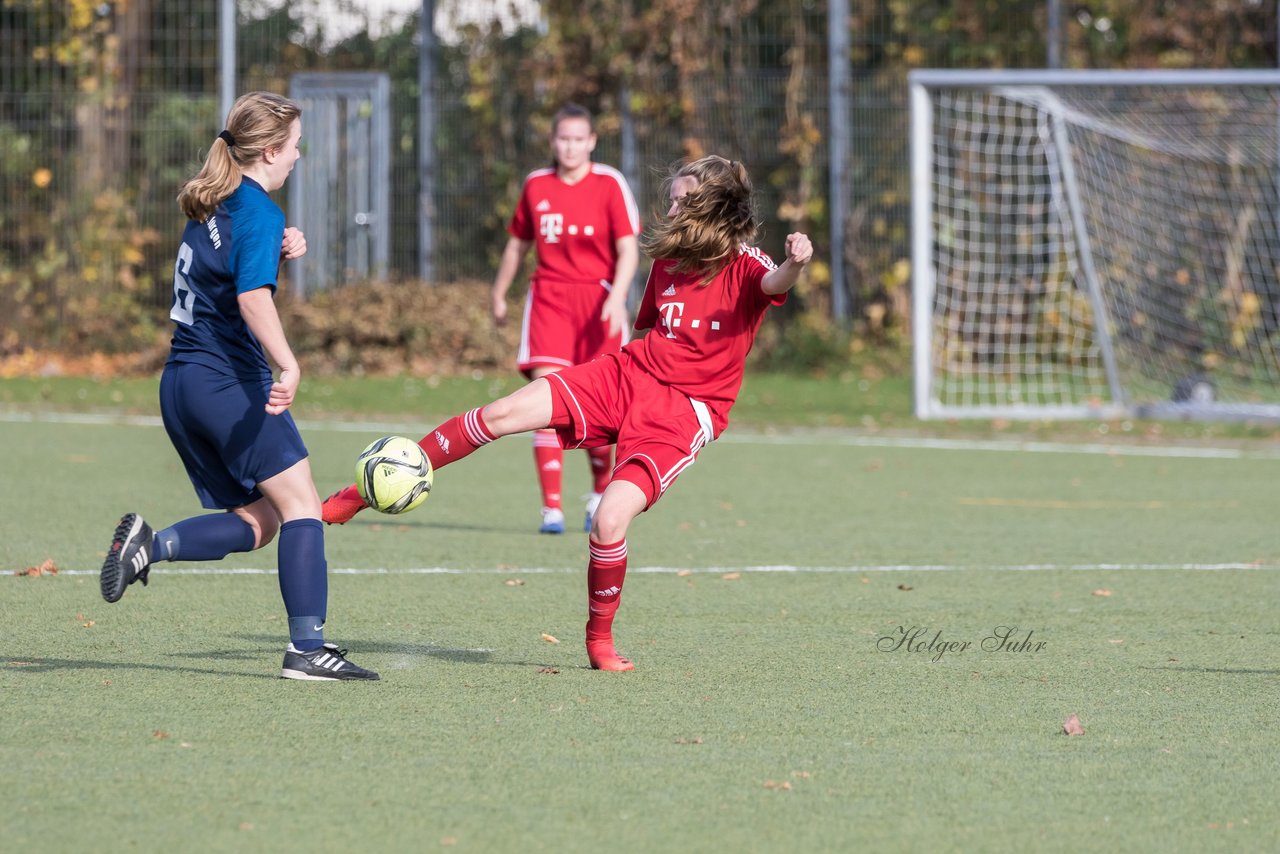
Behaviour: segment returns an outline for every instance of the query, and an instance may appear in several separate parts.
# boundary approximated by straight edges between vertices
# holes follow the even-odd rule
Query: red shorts
[[[560,369],[587,362],[604,353],[617,352],[626,341],[626,328],[609,337],[607,325],[601,321],[601,310],[610,290],[607,283],[594,284],[550,282],[534,279],[527,295],[517,362],[518,369],[528,376],[535,367]]]
[[[569,449],[617,445],[614,479],[626,480],[637,485],[647,497],[646,509],[654,504],[685,468],[694,463],[700,450],[714,439],[712,420],[707,405],[661,383],[639,367],[625,351],[604,355],[590,362],[547,376],[554,402],[550,426],[557,431],[562,447]]]

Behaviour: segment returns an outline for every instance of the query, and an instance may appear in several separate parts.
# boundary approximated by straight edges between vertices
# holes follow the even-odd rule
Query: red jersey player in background
[[[505,322],[508,310],[506,295],[528,251],[535,246],[537,262],[526,298],[516,367],[531,380],[618,350],[625,342],[628,328],[627,295],[637,267],[639,226],[636,203],[621,172],[590,160],[597,141],[589,111],[577,104],[567,104],[553,116],[551,138],[554,166],[529,173],[508,229],[510,235],[492,286],[492,314],[498,325]],[[561,494],[563,451],[553,430],[538,430],[533,433],[533,448],[542,498],[541,533],[563,534],[565,524]],[[606,446],[587,449],[594,482],[587,503],[584,530],[590,531],[591,519],[612,470],[612,447]]]
[[[599,447],[616,442],[618,461],[595,514],[589,538],[587,652],[592,668],[614,671],[632,670],[634,665],[616,651],[611,632],[628,561],[626,534],[633,519],[653,505],[706,445],[722,433],[742,383],[745,360],[768,307],[782,303],[812,256],[812,244],[805,234],[793,233],[785,238],[785,259],[779,267],[750,243],[758,229],[750,180],[743,164],[709,155],[677,169],[669,178],[670,211],[644,240],[644,249],[654,260],[635,325],[649,332],[616,352],[538,379],[504,398],[447,420],[419,442],[436,469],[449,465],[503,435],[552,428],[564,447]],[[325,500],[322,516],[326,522],[343,523],[364,505],[351,487]]]

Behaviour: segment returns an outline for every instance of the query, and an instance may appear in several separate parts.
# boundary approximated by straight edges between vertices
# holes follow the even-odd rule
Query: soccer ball
[[[428,459],[418,444],[404,437],[390,436],[378,439],[365,448],[357,458],[356,471],[356,484],[359,494],[373,510],[389,514],[401,514],[420,506],[429,495],[433,479],[433,469]]]

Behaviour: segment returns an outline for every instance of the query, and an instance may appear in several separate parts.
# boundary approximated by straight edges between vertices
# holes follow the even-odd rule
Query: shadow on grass
[[[459,663],[485,664],[490,663],[504,663],[519,664],[523,662],[493,662],[492,657],[492,650],[445,647],[431,644],[408,642],[368,641],[344,639],[338,646],[357,658],[366,654],[380,654],[402,656],[431,658]],[[241,640],[259,643],[280,643],[279,637],[271,636],[248,635],[238,635]]]
[[[249,672],[180,665],[139,662],[45,658],[41,657],[0,659],[0,669],[15,673],[40,673],[69,670],[104,671],[144,670],[230,677],[277,679],[279,674],[274,665],[268,666],[279,654],[280,638],[273,636],[243,635],[238,637],[247,642],[267,645],[272,650],[252,649],[204,649],[189,652],[171,651],[164,654],[169,657],[224,661],[264,661],[265,671]],[[428,658],[463,664],[493,664],[526,667],[548,666],[546,661],[493,660],[492,650],[457,648],[410,642],[363,641],[356,640],[341,644],[355,657],[372,654],[414,658]]]
[[[380,518],[374,513],[366,519],[364,515],[342,525],[354,529],[403,529],[416,531],[423,530],[502,534],[514,532],[510,526],[491,525],[467,523],[446,523],[418,520],[406,520],[384,516]],[[530,528],[535,534],[538,529]],[[333,525],[328,530],[332,531]]]
[[[222,677],[279,679],[278,665],[269,666],[264,658],[264,671],[248,672],[197,667],[136,662],[103,661],[49,658],[11,658],[0,661],[0,667],[12,673],[42,673],[55,671],[76,670],[113,672],[117,671],[140,670],[193,674],[203,674]],[[190,655],[206,659],[223,657],[216,652],[201,651]],[[225,656],[233,661],[249,657],[244,655]]]

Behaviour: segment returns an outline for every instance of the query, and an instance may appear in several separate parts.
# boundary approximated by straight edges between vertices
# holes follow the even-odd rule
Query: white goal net
[[[911,73],[912,239],[916,412],[921,418],[974,417],[1049,418],[1117,416],[1280,419],[1280,72],[975,72],[919,71]]]

